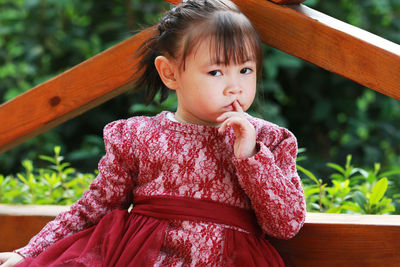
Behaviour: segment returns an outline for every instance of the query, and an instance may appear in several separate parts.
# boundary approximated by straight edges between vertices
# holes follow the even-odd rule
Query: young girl
[[[287,130],[266,121],[252,117],[245,112],[251,105],[255,96],[257,75],[261,68],[262,52],[258,35],[249,21],[232,2],[222,0],[194,0],[184,2],[171,10],[162,18],[154,35],[140,49],[142,75],[136,84],[146,89],[151,100],[160,89],[165,100],[168,90],[176,90],[179,105],[175,113],[163,112],[154,117],[135,117],[110,123],[104,130],[106,154],[99,163],[99,174],[82,198],[51,222],[23,248],[1,255],[1,261],[11,265],[25,257],[20,266],[283,266],[283,260],[265,238],[264,234],[285,239],[293,237],[303,225],[305,216],[305,200],[296,169],[297,146],[295,137]],[[132,211],[127,210],[133,202]]]

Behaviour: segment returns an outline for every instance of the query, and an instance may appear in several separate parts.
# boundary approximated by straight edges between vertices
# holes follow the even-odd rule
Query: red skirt
[[[284,266],[282,259],[277,252],[262,235],[253,213],[246,210],[211,201],[172,197],[135,197],[135,205],[131,212],[119,209],[111,212],[102,218],[98,224],[90,228],[67,237],[60,240],[45,250],[35,258],[27,258],[17,266],[19,267],[26,266],[108,266],[153,266],[159,255],[167,228],[170,220],[186,220],[218,223],[240,227],[250,234],[225,227],[224,232],[225,237],[223,254],[225,266]]]

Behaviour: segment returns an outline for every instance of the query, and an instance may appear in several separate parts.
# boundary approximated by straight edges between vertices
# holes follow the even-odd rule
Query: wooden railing
[[[278,4],[295,3],[290,5],[280,5],[264,0],[233,0],[251,20],[265,43],[335,73],[341,75],[388,96],[400,100],[400,46],[379,37],[330,17],[300,4],[301,0],[275,0]],[[154,29],[150,28],[142,32],[67,71],[0,106],[0,153],[15,146],[124,92],[130,88],[133,77],[135,62],[132,56],[138,47]],[[400,266],[400,216],[337,215],[308,213],[305,225],[297,236],[290,240],[271,240],[283,257],[288,266]],[[22,245],[49,220],[64,208],[52,207],[13,207],[0,205],[0,250],[14,249]],[[171,0],[167,2],[175,4],[179,2]]]
[[[288,266],[336,266],[349,266],[353,267],[362,266],[399,266],[400,260],[399,252],[400,248],[400,216],[382,215],[365,215],[361,216],[355,215],[308,213],[305,225],[297,235],[290,240],[271,239],[270,241],[279,252]],[[54,218],[59,213],[69,209],[65,206],[20,206],[0,205],[0,251],[9,251],[24,246],[34,234],[38,232],[46,223]]]

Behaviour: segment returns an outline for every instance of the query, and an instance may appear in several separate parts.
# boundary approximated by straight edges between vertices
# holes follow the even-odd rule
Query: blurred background
[[[378,161],[384,169],[400,169],[400,102],[272,48],[265,46],[263,75],[257,99],[249,113],[288,128],[297,136],[300,148],[305,150],[302,154],[302,165],[321,177],[327,176],[326,163],[332,161],[344,166],[347,155],[351,154],[353,163],[364,168],[372,168]],[[0,0],[0,102],[3,103],[127,38],[142,28],[156,23],[161,14],[171,6],[167,2],[156,0]],[[154,103],[146,107],[141,94],[123,94],[92,110],[14,148],[0,155],[0,174],[7,175],[23,171],[22,160],[30,159],[38,166],[44,163],[38,159],[38,155],[52,155],[55,146],[60,146],[65,159],[81,172],[93,172],[104,152],[102,136],[102,129],[109,121],[141,114],[155,114],[164,109],[175,110],[176,98],[172,95],[164,104]],[[400,0],[338,0],[334,1],[308,0],[304,4],[319,11],[400,44]]]

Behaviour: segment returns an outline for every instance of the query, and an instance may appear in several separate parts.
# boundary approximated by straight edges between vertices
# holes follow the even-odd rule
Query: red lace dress
[[[266,121],[248,116],[249,121],[256,127],[258,153],[252,158],[236,159],[233,154],[234,132],[230,129],[221,136],[214,127],[180,123],[167,119],[167,111],[153,117],[136,117],[111,123],[105,127],[104,134],[106,154],[99,163],[99,174],[79,201],[72,205],[70,211],[62,213],[44,227],[40,233],[33,237],[27,246],[15,251],[27,258],[20,266],[257,266],[279,266],[284,264],[271,245],[262,237],[262,233],[284,239],[293,237],[303,225],[306,213],[304,196],[296,169],[297,142],[294,136],[287,130]],[[134,206],[129,213],[128,208],[133,202]]]

